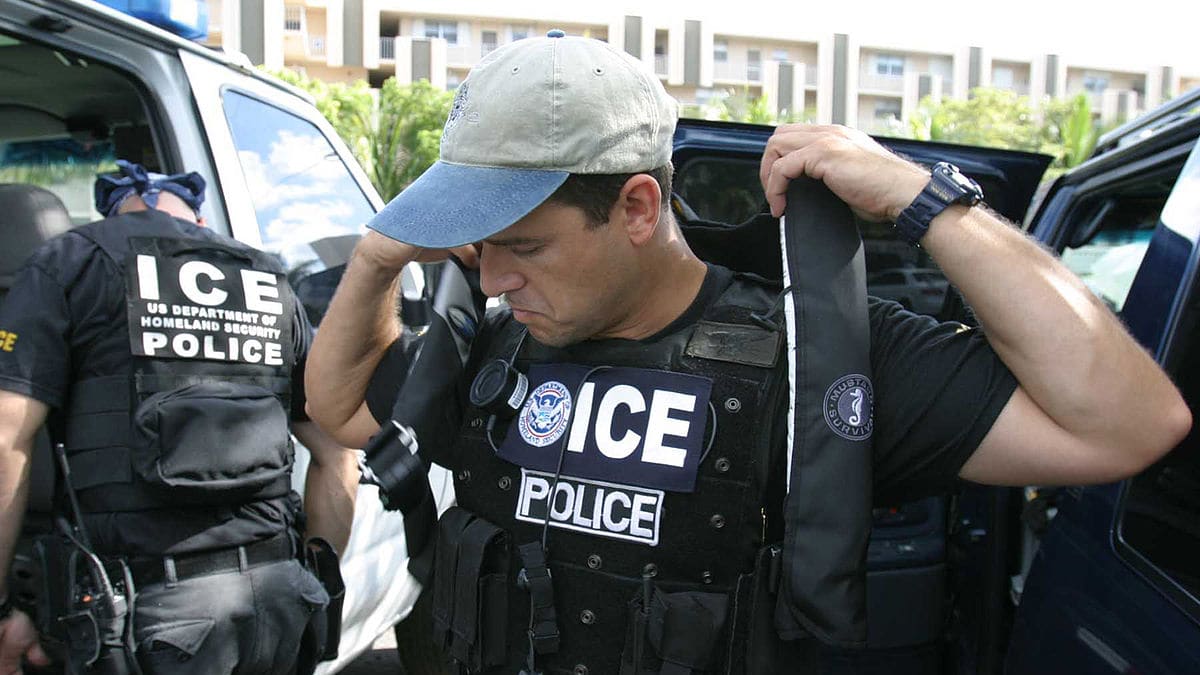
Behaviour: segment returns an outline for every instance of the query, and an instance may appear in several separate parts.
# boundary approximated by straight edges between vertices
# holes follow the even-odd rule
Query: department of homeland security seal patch
[[[872,435],[873,425],[873,390],[870,380],[863,375],[854,374],[841,377],[830,386],[824,398],[824,417],[830,428],[838,435],[849,440],[856,441],[868,439]]]
[[[531,446],[544,447],[557,441],[565,432],[570,419],[572,405],[570,393],[561,382],[550,380],[536,387],[525,402],[518,423],[519,432],[523,440]]]

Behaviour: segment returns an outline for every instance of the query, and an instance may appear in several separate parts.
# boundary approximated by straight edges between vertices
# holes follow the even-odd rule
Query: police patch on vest
[[[855,374],[841,377],[829,387],[824,399],[824,417],[830,428],[841,437],[854,441],[869,439],[873,430],[873,390],[870,380],[864,376]]]
[[[193,359],[279,366],[292,364],[292,296],[279,274],[254,268],[253,254],[211,242],[163,238],[130,238],[133,259],[126,265],[126,296],[131,350],[134,355],[155,358]]]
[[[664,491],[583,479],[562,475],[555,485],[554,474],[522,469],[522,481],[515,512],[515,519],[540,525],[546,522],[549,510],[549,526],[610,538],[632,541],[654,546],[658,543],[664,497]],[[555,493],[551,499],[551,487]]]
[[[573,364],[538,364],[531,367],[528,378],[532,390],[518,416],[510,426],[498,453],[503,459],[529,469],[553,472],[558,468],[560,454],[565,454],[561,471],[572,476],[671,491],[693,492],[698,466],[707,441],[711,379],[664,371],[622,367],[597,370]]]

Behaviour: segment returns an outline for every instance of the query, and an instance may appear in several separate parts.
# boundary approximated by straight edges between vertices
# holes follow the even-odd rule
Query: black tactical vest
[[[74,485],[85,513],[125,512],[186,506],[229,505],[287,495],[294,452],[289,431],[290,376],[296,362],[294,324],[296,301],[277,262],[262,252],[214,235],[188,236],[174,219],[155,210],[115,217],[75,230],[93,242],[119,267],[124,278],[129,357],[120,361],[129,365],[110,374],[74,382],[66,407],[64,438]]]
[[[499,427],[488,433],[488,415],[475,407],[467,409],[458,443],[442,461],[454,471],[458,507],[441,519],[433,592],[435,634],[452,656],[475,669],[515,672],[524,665],[530,645],[529,617],[532,610],[540,625],[533,638],[540,652],[536,667],[546,673],[657,673],[667,661],[683,669],[671,672],[742,673],[774,668],[773,655],[747,656],[749,643],[776,642],[771,622],[770,571],[779,550],[765,545],[767,479],[775,428],[787,394],[783,335],[750,316],[768,312],[779,289],[741,276],[704,312],[703,320],[654,342],[596,341],[557,351],[526,340],[518,349],[522,327],[509,319],[488,343],[488,358],[508,358],[516,351],[515,367],[525,373],[538,364],[567,362],[584,366],[615,366],[690,375],[712,381],[710,399],[702,402],[703,448],[692,492],[647,490],[639,484],[638,471],[653,471],[633,454],[621,463],[629,472],[627,480],[582,480],[564,473],[557,480],[569,487],[554,490],[554,471],[530,470],[501,459],[493,450],[509,432]],[[550,585],[536,567],[547,509],[552,509],[547,548]],[[554,407],[546,404],[542,420],[548,427],[556,423]],[[552,617],[547,617],[545,589],[552,588]],[[496,560],[495,545],[507,546],[507,560]],[[653,403],[632,407],[648,415]],[[630,415],[612,425],[632,426]],[[592,401],[592,424],[599,407]]]

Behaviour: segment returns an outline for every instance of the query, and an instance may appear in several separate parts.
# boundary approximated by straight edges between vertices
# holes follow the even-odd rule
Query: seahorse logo
[[[873,390],[870,380],[863,375],[852,374],[841,377],[828,388],[824,401],[824,416],[829,427],[838,435],[849,440],[864,440],[870,437],[873,430]]]

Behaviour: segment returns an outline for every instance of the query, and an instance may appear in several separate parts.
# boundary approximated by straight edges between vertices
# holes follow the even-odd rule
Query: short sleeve
[[[308,353],[312,340],[313,330],[304,311],[297,302],[297,310],[294,315],[293,327],[296,362],[292,372],[291,393],[291,420],[295,422],[301,422],[309,420],[305,407],[306,403],[306,395],[304,386],[305,368]]]
[[[27,264],[17,275],[12,286],[0,305],[0,388],[36,399],[54,408],[62,407],[70,379],[70,353],[69,342],[70,320],[69,306],[64,288],[41,264]]]
[[[374,372],[367,388],[365,399],[372,416],[381,424],[392,418],[392,413],[398,394],[406,379],[421,339],[412,335],[412,331],[406,331],[390,347]]]
[[[992,426],[1018,385],[1015,378],[991,348],[981,330],[956,323],[940,323],[931,318],[906,311],[896,303],[870,298],[873,383],[875,388],[874,479],[876,503],[900,503],[953,489],[958,483],[958,473]]]

